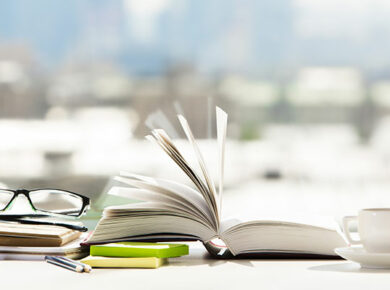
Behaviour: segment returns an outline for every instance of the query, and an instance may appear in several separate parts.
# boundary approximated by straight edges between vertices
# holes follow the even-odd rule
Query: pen
[[[89,231],[87,230],[89,229],[84,226],[67,223],[59,222],[43,221],[24,219],[17,219],[16,221],[23,224],[37,224],[59,226],[83,232]]]
[[[0,214],[0,220],[15,222],[16,222],[24,224],[38,224],[49,225],[60,226],[79,231],[84,232],[89,231],[87,230],[89,229],[84,226],[71,223],[62,222],[46,220],[39,220],[37,219],[44,218],[50,218],[50,216],[48,215],[39,215],[41,214],[33,215],[29,215],[31,214],[24,215],[16,214],[14,215]]]
[[[82,266],[77,264],[68,262],[60,259],[57,258],[59,257],[49,256],[45,256],[45,260],[49,263],[66,269],[80,273],[84,270]]]
[[[84,270],[84,272],[89,273],[93,270],[92,269],[90,265],[85,264],[78,261],[73,260],[66,257],[58,256],[57,258],[61,259],[62,260],[82,266]]]

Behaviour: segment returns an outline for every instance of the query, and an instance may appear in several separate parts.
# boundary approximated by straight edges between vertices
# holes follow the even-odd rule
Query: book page
[[[200,192],[204,198],[213,215],[214,223],[218,226],[219,218],[218,220],[215,203],[207,188],[201,179],[194,170],[180,153],[177,148],[169,137],[164,130],[158,129],[160,130],[153,130],[152,135],[146,136],[147,139],[157,143],[167,154],[186,174],[193,182]]]
[[[194,170],[190,167],[188,163],[180,153],[175,147],[173,143],[168,141],[169,139],[165,137],[165,138],[162,137],[163,131],[161,130],[152,131],[152,136],[149,135],[145,138],[153,142],[154,142],[162,148],[165,152],[184,172],[188,176],[198,189],[199,191],[204,197],[207,203],[211,206],[211,202],[208,196],[206,187],[197,175]]]
[[[162,193],[162,191],[158,191],[136,188],[123,187],[119,187],[115,186],[115,187],[111,188],[108,194],[113,195],[119,196],[135,200],[157,202],[164,203],[173,207],[177,208],[177,210],[181,212],[184,211],[187,213],[192,214],[194,218],[202,220],[207,223],[210,223],[210,219],[191,204],[187,204],[180,200],[175,199],[171,197],[167,194]]]
[[[218,201],[215,186],[212,179],[209,174],[205,164],[204,159],[201,153],[186,119],[181,115],[178,115],[179,120],[185,133],[187,137],[187,138],[192,146],[199,164],[201,169],[208,188],[208,193],[212,202],[213,208],[216,214],[217,220],[219,224],[220,216],[219,209],[217,199]]]
[[[225,149],[227,129],[227,123],[228,115],[223,110],[218,107],[216,109],[217,135],[218,144],[219,162],[219,183],[218,200],[218,204],[219,212],[221,211],[222,203],[223,189],[224,171]]]
[[[155,186],[156,191],[162,194],[166,194],[173,198],[177,199],[186,203],[191,206],[196,208],[201,214],[208,218],[211,224],[212,224],[216,227],[213,214],[202,195],[199,192],[188,186],[174,181],[158,178],[153,178],[130,173],[125,172],[121,172],[120,174],[122,178],[126,178],[134,180],[142,181]]]
[[[259,220],[257,221],[247,222],[235,225],[224,231],[221,235],[221,237],[228,247],[231,252],[235,255],[244,253],[277,252],[284,252],[326,255],[335,255],[334,248],[346,246],[346,244],[342,236],[337,230],[329,228],[305,223],[301,223],[272,220]]]
[[[213,201],[210,196],[209,191],[203,181],[198,175],[195,170],[191,167],[189,163],[180,152],[175,145],[171,139],[166,133],[165,131],[160,129],[153,132],[155,137],[162,142],[162,144],[166,147],[170,154],[172,154],[173,158],[178,161],[179,166],[185,171],[190,178],[193,178],[194,183],[195,183],[200,191],[204,196],[207,202],[213,207]]]
[[[114,220],[117,215],[119,215],[123,218],[142,218],[146,212],[154,212],[155,217],[159,215],[169,213],[169,216],[180,216],[195,221],[204,225],[210,227],[209,223],[204,221],[204,219],[196,217],[191,213],[185,210],[183,207],[177,206],[163,202],[153,201],[147,201],[149,202],[134,203],[122,205],[111,206],[107,207],[107,211],[104,212],[104,216],[111,217],[111,220]]]
[[[234,215],[234,218],[240,221],[240,226],[244,226],[246,224],[251,224],[255,223],[264,225],[275,224],[293,224],[305,226],[310,226],[333,230],[338,230],[339,226],[336,221],[334,217],[330,216],[317,215],[307,214],[270,214],[252,213],[242,212]],[[231,215],[227,218],[231,220]]]
[[[215,229],[200,219],[196,219],[193,215],[183,212],[179,212],[176,208],[164,203],[158,202],[142,202],[116,206],[107,207],[103,212],[103,216],[88,242],[94,243],[101,242],[117,241],[123,239],[136,238],[140,236],[150,236],[152,239],[154,234],[165,235],[172,235],[191,236],[206,241],[215,237],[216,235]]]

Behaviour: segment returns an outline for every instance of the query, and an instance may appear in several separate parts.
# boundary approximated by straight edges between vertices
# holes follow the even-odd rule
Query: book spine
[[[214,244],[210,241],[206,242],[203,242],[203,244],[206,249],[209,253],[210,255],[216,258],[226,259],[234,257],[234,256],[228,248],[226,247],[219,246]]]

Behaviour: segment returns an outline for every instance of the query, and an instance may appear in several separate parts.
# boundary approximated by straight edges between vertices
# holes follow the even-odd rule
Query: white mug
[[[363,246],[367,252],[385,253],[390,252],[390,208],[374,208],[372,209],[363,209],[359,211],[358,216],[347,216],[343,218],[343,227],[345,235],[351,245],[363,245]],[[357,221],[360,239],[356,240],[351,237],[349,229],[349,224],[353,221]]]

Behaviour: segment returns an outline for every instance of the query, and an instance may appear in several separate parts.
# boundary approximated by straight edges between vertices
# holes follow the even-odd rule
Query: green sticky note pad
[[[120,242],[116,243],[112,243],[101,245],[92,245],[90,248],[90,256],[117,257],[147,257],[168,258],[177,257],[185,255],[189,253],[188,245],[182,244],[151,243],[131,242]]]

